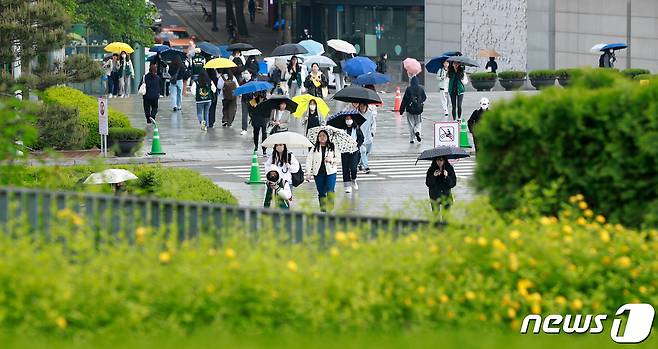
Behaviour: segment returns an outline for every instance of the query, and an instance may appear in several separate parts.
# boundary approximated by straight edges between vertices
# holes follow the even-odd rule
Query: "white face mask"
[[[352,126],[353,122],[353,120],[346,120],[346,125],[348,126]]]
[[[243,78],[246,80],[250,80],[251,78],[251,74],[249,73],[245,73],[247,74],[243,74]]]
[[[229,78],[229,75],[227,74],[223,74],[223,78],[226,80],[230,79]]]
[[[309,108],[311,111],[315,111],[316,110],[316,106],[314,105],[310,105]]]
[[[480,104],[480,105],[483,110],[487,110],[489,108],[489,104],[487,103],[484,103]]]
[[[126,58],[126,55],[124,54],[120,56],[123,58]]]

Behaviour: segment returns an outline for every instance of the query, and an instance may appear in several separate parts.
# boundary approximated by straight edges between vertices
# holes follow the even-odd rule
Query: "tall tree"
[[[77,14],[76,18],[85,22],[94,31],[105,36],[108,40],[117,41],[125,41],[131,43],[139,43],[143,45],[149,45],[153,43],[154,34],[150,28],[153,20],[152,13],[153,9],[148,6],[144,0],[84,0],[78,4],[76,12]]]
[[[238,32],[239,32],[241,36],[247,36],[249,35],[244,13],[244,4],[245,0],[235,0],[235,11],[236,15]]]
[[[51,0],[32,1],[26,0],[0,0],[0,6],[3,10],[0,19],[0,63],[6,64],[18,61],[26,62],[38,55],[62,46],[66,40],[66,31],[70,25],[69,17],[61,4]]]
[[[291,43],[292,41],[291,27],[293,10],[293,5],[299,0],[280,0],[281,12],[281,16],[285,23],[285,25],[283,28],[281,40],[285,43]],[[278,27],[281,28],[281,26]]]

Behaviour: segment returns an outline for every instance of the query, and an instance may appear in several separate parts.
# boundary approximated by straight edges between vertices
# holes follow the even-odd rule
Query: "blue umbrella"
[[[165,45],[159,44],[157,44],[155,45],[149,49],[149,52],[156,52],[154,53],[162,52],[166,51],[170,49],[170,47]]]
[[[204,52],[212,56],[217,57],[221,57],[222,53],[219,47],[216,46],[208,42],[203,41],[205,42],[198,42],[196,46]]]
[[[304,40],[299,42],[299,44],[305,48],[309,52],[305,55],[311,56],[315,56],[323,54],[325,51],[323,44],[313,40]]]
[[[628,45],[624,43],[615,43],[611,44],[608,44],[604,46],[600,49],[600,51],[615,50],[624,49],[628,47]]]
[[[370,73],[359,75],[354,82],[359,85],[371,85],[384,84],[390,82],[391,80],[390,76],[376,72]]]
[[[263,81],[252,81],[245,84],[235,89],[233,93],[236,97],[244,94],[257,92],[269,90],[274,86],[267,82]]]
[[[346,61],[343,66],[343,70],[350,76],[356,77],[363,74],[372,73],[376,71],[376,63],[368,58],[364,57],[356,57]]]
[[[435,57],[426,63],[425,67],[428,72],[435,74],[437,74],[440,69],[442,69],[443,65],[443,63],[451,56],[443,55],[441,56]]]
[[[230,53],[227,49],[228,45],[219,45],[218,47],[221,53],[220,57],[225,58],[227,58],[231,56],[231,51]]]

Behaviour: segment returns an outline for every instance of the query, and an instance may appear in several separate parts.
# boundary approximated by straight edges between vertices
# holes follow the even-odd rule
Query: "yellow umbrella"
[[[306,94],[294,97],[291,99],[298,104],[297,108],[293,115],[298,118],[301,118],[308,109],[308,106],[311,100],[314,100],[316,102],[319,114],[323,116],[329,115],[330,108],[322,98],[313,96],[309,94]]]
[[[120,53],[124,50],[127,54],[131,54],[135,51],[134,50],[131,46],[125,43],[121,42],[113,42],[104,47],[105,51],[113,53]]]
[[[487,58],[488,57],[499,57],[501,56],[499,53],[492,49],[482,49],[478,52],[478,56]]]
[[[237,67],[237,65],[232,61],[228,59],[224,58],[214,58],[205,63],[204,68],[211,69],[217,69],[230,68]]]

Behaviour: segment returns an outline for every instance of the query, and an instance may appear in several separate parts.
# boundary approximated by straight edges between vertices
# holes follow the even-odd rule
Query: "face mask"
[[[346,125],[348,126],[352,126],[353,122],[353,120],[346,120]]]
[[[243,78],[246,80],[250,80],[251,79],[251,75],[249,74],[243,74]]]
[[[123,58],[126,58],[126,55],[124,54],[120,56]]]
[[[229,78],[228,74],[223,74],[223,78],[226,80],[230,79]]]
[[[488,103],[484,103],[480,105],[482,109],[487,110],[489,106],[489,105]]]
[[[316,110],[316,106],[314,105],[310,105],[309,108],[311,111],[315,111]]]

